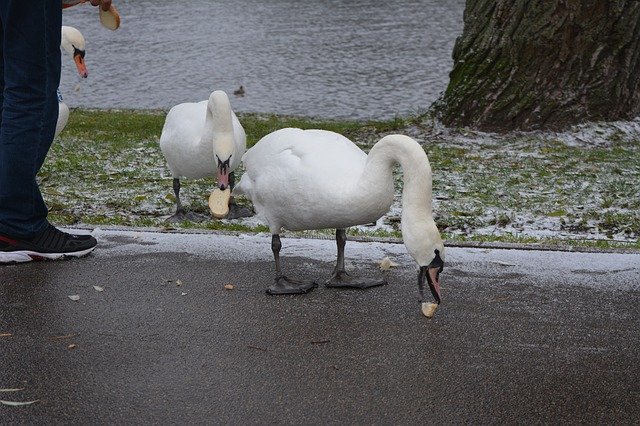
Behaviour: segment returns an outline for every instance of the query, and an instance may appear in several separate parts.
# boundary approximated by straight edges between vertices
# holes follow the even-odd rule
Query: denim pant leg
[[[0,124],[0,233],[18,237],[27,237],[35,235],[47,226],[47,210],[35,177],[44,161],[53,140],[58,113],[57,89],[60,77],[61,0],[1,0],[0,5],[0,42],[2,53],[0,60],[1,113]]]

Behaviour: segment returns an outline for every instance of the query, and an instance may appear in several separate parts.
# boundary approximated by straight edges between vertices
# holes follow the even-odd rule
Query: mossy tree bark
[[[466,0],[463,35],[457,39],[453,54],[454,64],[447,90],[432,107],[445,125],[466,126],[491,131],[546,129],[560,129],[585,121],[631,119],[640,115],[640,0]]]

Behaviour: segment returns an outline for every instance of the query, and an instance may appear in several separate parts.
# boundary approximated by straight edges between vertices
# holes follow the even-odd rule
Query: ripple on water
[[[258,0],[224,1],[183,0],[179,2],[159,2],[148,0],[119,0],[117,4],[122,16],[122,26],[117,32],[111,32],[101,27],[95,9],[83,5],[68,9],[63,14],[63,24],[77,27],[87,38],[86,60],[90,73],[78,92],[74,90],[79,78],[70,59],[63,57],[62,92],[69,106],[105,108],[168,108],[178,103],[205,99],[213,89],[221,89],[230,93],[240,85],[246,87],[246,96],[231,99],[235,110],[245,112],[268,112],[330,118],[389,118],[425,110],[445,88],[452,63],[451,54],[455,39],[461,32],[464,1],[406,0],[383,2],[376,0],[321,0],[313,2],[283,1],[262,2]]]

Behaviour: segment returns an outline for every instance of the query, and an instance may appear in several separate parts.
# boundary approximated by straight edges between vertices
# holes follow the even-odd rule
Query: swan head
[[[213,118],[213,148],[218,187],[224,191],[229,185],[229,175],[231,171],[231,164],[234,160],[235,148],[231,105],[227,94],[223,91],[214,91],[210,96],[208,104],[208,110]]]
[[[416,223],[408,229],[403,226],[403,239],[408,252],[419,265],[418,284],[420,292],[421,302],[424,302],[424,293],[425,283],[427,284],[436,303],[440,304],[441,300],[440,283],[440,274],[443,270],[445,257],[445,247],[435,222],[431,219]]]
[[[71,54],[76,65],[79,74],[82,78],[86,78],[89,75],[84,61],[85,53],[85,40],[81,32],[74,27],[66,26],[62,26],[61,46],[67,53]]]
[[[230,186],[229,179],[230,181],[230,174],[231,172],[230,167],[231,155],[226,158],[226,160],[221,159],[216,153],[215,157],[216,165],[216,170],[217,184],[220,190],[224,190]]]
[[[420,266],[418,277],[418,283],[421,299],[421,303],[424,303],[424,294],[425,280],[437,304],[441,303],[440,277],[439,277],[444,267],[444,261],[441,256],[439,249],[434,249],[434,258],[427,266]]]

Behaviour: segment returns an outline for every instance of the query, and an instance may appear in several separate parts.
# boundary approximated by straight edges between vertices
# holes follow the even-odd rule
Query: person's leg
[[[2,124],[2,106],[4,102],[4,47],[3,49],[4,43],[4,26],[2,16],[2,12],[0,9],[0,129]],[[1,159],[1,152],[0,154],[0,161]],[[2,8],[2,5],[0,5],[0,8]]]
[[[2,53],[1,74],[3,90],[0,126],[0,263],[27,262],[33,260],[84,256],[95,248],[97,241],[91,235],[72,235],[58,230],[47,221],[47,209],[36,180],[36,176],[44,161],[53,140],[58,113],[57,89],[60,75],[61,0],[1,0],[0,5],[0,21]]]
[[[16,237],[31,237],[45,230],[49,225],[46,219],[47,211],[36,180],[36,175],[42,165],[53,139],[58,109],[56,91],[59,82],[60,62],[61,0],[3,0],[0,4],[0,21],[2,25],[2,74],[4,86],[0,131],[0,234]]]
[[[61,67],[61,29],[62,25],[61,4],[61,0],[54,0],[45,2],[46,11],[46,15],[52,18],[47,20],[47,27],[46,31],[48,35],[46,38],[47,64],[47,80],[45,110],[42,136],[40,140],[40,149],[37,166],[39,171],[42,166],[55,136],[55,132],[59,111],[58,91],[60,83]]]

